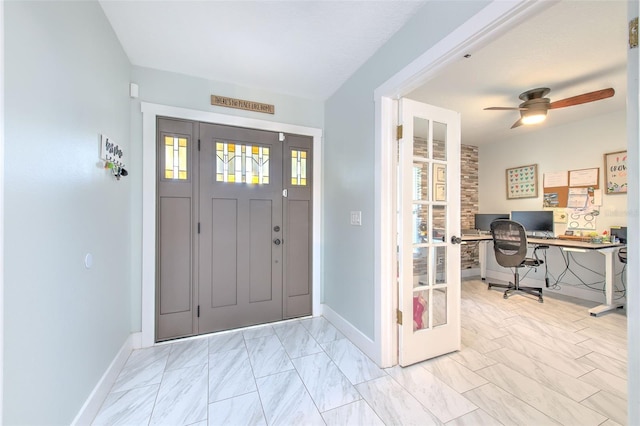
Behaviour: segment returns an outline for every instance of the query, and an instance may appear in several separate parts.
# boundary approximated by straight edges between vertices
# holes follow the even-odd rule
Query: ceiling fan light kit
[[[522,125],[528,125],[541,123],[545,120],[549,109],[555,109],[582,104],[612,97],[615,93],[614,88],[609,88],[583,94],[550,103],[550,99],[545,97],[550,92],[550,88],[536,88],[524,92],[518,96],[523,102],[517,107],[489,107],[484,110],[519,110],[521,117],[511,128],[518,127]]]
[[[521,111],[522,119],[521,117],[522,124],[526,125],[537,124],[545,121],[546,117],[546,111],[531,112],[527,111]]]

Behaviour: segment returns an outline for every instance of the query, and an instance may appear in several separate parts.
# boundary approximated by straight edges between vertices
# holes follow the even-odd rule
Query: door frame
[[[380,171],[375,175],[374,252],[376,268],[374,272],[374,323],[375,353],[368,353],[382,368],[398,364],[398,330],[395,313],[398,308],[397,260],[396,251],[396,220],[397,198],[396,189],[397,143],[395,130],[398,124],[398,100],[438,74],[469,51],[483,47],[520,23],[556,3],[525,0],[491,1],[491,3],[395,74],[374,90],[375,114],[375,169]]]
[[[312,236],[313,240],[312,273],[313,286],[312,293],[312,316],[321,315],[321,280],[322,262],[321,249],[322,197],[321,187],[322,179],[322,129],[263,120],[149,103],[141,101],[142,123],[142,263],[141,332],[141,347],[149,347],[155,345],[156,255],[156,138],[156,121],[158,116],[210,123],[309,136],[313,137],[313,203]]]

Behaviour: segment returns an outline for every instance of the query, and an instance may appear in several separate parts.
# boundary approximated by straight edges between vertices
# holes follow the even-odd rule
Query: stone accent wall
[[[474,216],[478,211],[478,147],[466,145],[461,145],[461,229],[472,229],[474,226]],[[478,258],[478,244],[461,245],[461,268],[464,269],[479,267]]]

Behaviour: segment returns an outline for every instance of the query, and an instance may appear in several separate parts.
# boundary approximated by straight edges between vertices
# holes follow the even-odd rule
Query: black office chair
[[[623,247],[619,249],[618,253],[618,257],[621,263],[627,264],[627,247]]]
[[[527,242],[526,231],[523,225],[515,221],[504,219],[499,219],[492,222],[490,226],[496,260],[499,265],[508,268],[514,268],[514,282],[509,282],[509,285],[504,284],[488,283],[488,289],[494,287],[505,288],[504,297],[506,300],[512,293],[521,292],[533,295],[538,297],[538,302],[543,303],[542,287],[524,287],[520,286],[520,280],[519,269],[523,267],[537,267],[545,263],[537,257],[536,249],[534,252],[534,258],[527,258]]]

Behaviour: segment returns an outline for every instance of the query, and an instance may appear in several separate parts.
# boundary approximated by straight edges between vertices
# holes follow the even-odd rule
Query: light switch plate
[[[351,211],[350,214],[350,224],[356,226],[360,226],[362,225],[361,218],[361,211]]]

